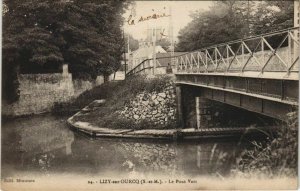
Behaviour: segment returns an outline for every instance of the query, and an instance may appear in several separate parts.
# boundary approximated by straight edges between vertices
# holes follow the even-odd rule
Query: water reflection
[[[64,121],[51,116],[37,116],[31,120],[22,118],[9,122],[4,123],[2,126],[2,163],[3,167],[10,166],[17,170],[34,170],[47,171],[55,166],[54,162],[58,156],[69,156],[72,152],[71,145],[74,140],[74,134],[67,129],[63,128]]]
[[[65,123],[65,119],[51,116],[35,116],[35,117],[19,119],[2,124],[2,173],[3,177],[11,176],[15,173],[20,171],[39,172],[43,174],[60,173],[109,175],[118,174],[130,175],[135,173],[173,175],[205,175],[218,173],[224,175],[228,173],[235,159],[236,151],[240,149],[234,141],[228,142],[206,140],[199,142],[183,142],[179,143],[166,141],[151,141],[116,139],[90,139],[81,135],[76,134],[69,130]]]

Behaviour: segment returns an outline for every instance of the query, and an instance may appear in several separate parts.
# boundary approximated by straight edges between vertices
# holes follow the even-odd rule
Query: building
[[[153,54],[154,50],[153,43],[145,40],[140,40],[139,44],[139,48],[131,53],[129,56],[128,69],[129,70],[133,69],[135,67],[143,61],[147,59],[149,59],[153,58]],[[156,54],[161,53],[166,53],[166,49],[165,51],[161,46],[155,46],[155,52]]]
[[[158,40],[165,37],[166,33],[165,29],[166,31],[166,29],[162,27],[158,27],[155,29],[150,29],[148,28],[147,30],[147,34],[146,41],[151,42],[155,41],[154,40],[154,39]],[[155,31],[157,32],[154,32]]]

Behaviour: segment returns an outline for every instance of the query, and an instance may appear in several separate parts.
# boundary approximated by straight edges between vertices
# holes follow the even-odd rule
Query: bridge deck
[[[298,81],[290,80],[264,79],[259,79],[243,77],[219,76],[207,76],[195,75],[189,74],[191,75],[176,75],[176,85],[188,85],[192,86],[205,88],[243,95],[276,102],[297,106],[298,104]]]

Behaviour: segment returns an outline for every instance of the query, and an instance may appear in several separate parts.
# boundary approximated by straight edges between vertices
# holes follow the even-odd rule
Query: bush
[[[275,137],[270,136],[266,142],[252,142],[255,148],[251,149],[245,149],[242,153],[237,162],[237,168],[238,172],[250,174],[255,173],[263,174],[271,177],[276,176],[297,176],[297,162],[298,140],[298,116],[297,112],[293,112],[288,114],[289,122],[280,128],[279,127]]]

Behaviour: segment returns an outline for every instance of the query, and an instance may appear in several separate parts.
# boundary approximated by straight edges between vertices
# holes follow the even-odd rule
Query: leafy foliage
[[[224,1],[220,2],[217,2],[207,11],[202,12],[198,11],[191,14],[192,20],[187,26],[179,32],[179,42],[177,48],[179,49],[176,51],[189,51],[198,49],[223,42],[232,40],[243,37],[245,35],[245,31],[246,25],[241,16],[241,14],[238,14],[236,8],[232,5],[236,5],[234,1]]]
[[[257,6],[257,10],[256,14],[253,15],[252,23],[252,29],[254,34],[261,34],[274,31],[288,28],[293,26],[293,13],[294,5],[293,1],[266,1],[261,3]]]
[[[11,73],[20,69],[21,73],[38,73],[61,72],[61,66],[64,62],[69,64],[69,70],[73,75],[74,78],[95,79],[97,75],[101,75],[107,76],[119,68],[123,48],[121,26],[123,22],[122,14],[129,3],[122,0],[112,1],[97,0],[93,1],[89,1],[75,0],[71,1],[65,0],[4,0],[6,10],[3,17],[3,68],[9,77],[5,77],[5,83],[12,83],[18,75]],[[7,90],[8,94],[12,95],[15,90],[12,92]],[[12,87],[8,84],[3,87]]]
[[[190,51],[199,49],[213,45],[254,35],[275,31],[293,26],[293,1],[263,1],[259,2],[249,1],[240,1],[228,0],[226,1],[216,1],[209,10],[205,11],[199,10],[191,14],[192,20],[188,25],[179,32],[179,43],[177,44],[176,51]]]
[[[288,114],[289,120],[289,124],[285,125],[278,129],[278,133],[276,137],[270,137],[266,143],[259,142],[253,141],[254,149],[248,149],[244,150],[237,162],[237,167],[238,171],[244,174],[256,174],[258,173],[270,176],[295,176],[297,173],[297,166],[298,136],[298,112],[293,112]]]
[[[60,15],[58,10],[49,8],[54,7],[59,7],[61,3],[57,1],[46,2],[41,0],[31,1],[23,1],[15,0],[3,2],[8,6],[8,10],[5,14],[3,20],[3,51],[4,49],[3,59],[7,61],[3,64],[20,66],[22,72],[28,73],[30,69],[32,73],[40,72],[41,68],[56,69],[57,66],[63,62],[63,57],[60,50],[60,46],[64,43],[53,34],[53,30],[47,28],[49,24],[55,20],[59,20]],[[6,60],[8,56],[4,52],[12,46],[16,47],[13,51],[14,60]]]

